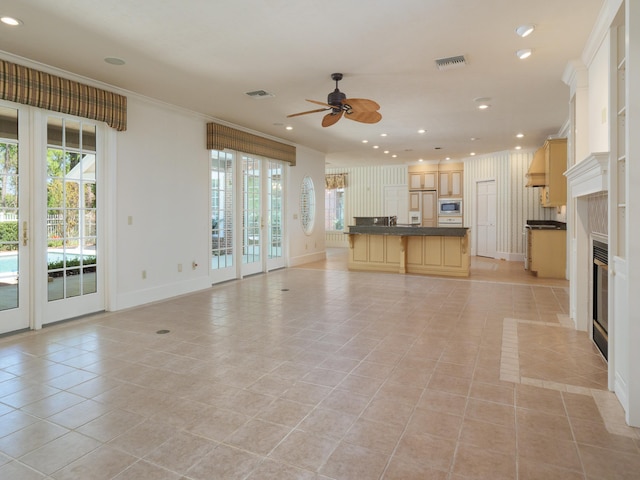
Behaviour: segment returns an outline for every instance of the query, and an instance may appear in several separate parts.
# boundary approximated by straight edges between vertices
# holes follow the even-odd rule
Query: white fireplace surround
[[[565,172],[570,190],[571,198],[581,197],[600,192],[608,191],[608,174],[609,152],[597,152],[591,154],[581,162],[577,163]]]
[[[589,196],[600,193],[609,191],[609,152],[595,152],[590,154],[582,161],[574,165],[565,172],[569,194],[569,200],[573,205],[573,211],[567,225],[570,236],[569,246],[570,250],[570,315],[574,322],[576,329],[588,332],[591,338],[592,298],[591,284],[592,272],[592,242],[594,234],[590,226],[589,211]],[[611,349],[614,348],[610,336],[609,369],[608,380],[609,388],[613,390],[614,368]],[[610,323],[614,320],[610,316]],[[604,236],[601,240],[606,241]]]

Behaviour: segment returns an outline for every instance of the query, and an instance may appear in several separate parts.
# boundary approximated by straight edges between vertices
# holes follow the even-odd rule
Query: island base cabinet
[[[468,232],[464,237],[442,236],[405,236],[354,234],[349,235],[350,242],[349,262],[348,266],[349,270],[362,271],[371,271],[418,274],[450,276],[469,276],[470,262]]]
[[[349,268],[353,265],[363,266],[363,268],[352,268],[362,270],[371,270],[398,273],[404,273],[404,271],[400,271],[402,247],[400,237],[392,237],[377,235],[349,235],[350,241]]]

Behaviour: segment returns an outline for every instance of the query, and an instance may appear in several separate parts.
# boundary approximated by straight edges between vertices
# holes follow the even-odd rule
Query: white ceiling
[[[548,135],[557,133],[568,118],[568,87],[560,80],[568,62],[579,58],[604,0],[93,0],[23,0],[0,5],[0,15],[16,16],[25,23],[16,29],[0,24],[0,50],[215,117],[223,121],[325,152],[330,166],[411,164],[419,160],[461,159],[490,152],[540,146]],[[378,124],[363,124],[343,118],[335,126],[321,128],[322,112],[286,119],[288,114],[319,108],[304,99],[324,101],[335,86],[329,75],[335,71],[345,74],[338,87],[351,98],[368,98],[379,102],[383,118]],[[464,54],[468,63],[465,67],[442,71],[436,69],[434,59]],[[523,40],[514,31],[521,24],[536,24],[535,32]],[[264,89],[275,96],[253,100],[244,93]],[[477,97],[489,97],[491,106],[486,112],[477,110]],[[521,61],[514,54],[520,48],[533,48],[533,56]],[[106,64],[105,56],[125,59],[123,67]],[[522,140],[514,138],[519,131],[526,135]]]

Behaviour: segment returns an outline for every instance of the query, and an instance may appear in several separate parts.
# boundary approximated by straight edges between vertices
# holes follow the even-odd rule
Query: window
[[[300,198],[301,220],[302,228],[305,234],[310,235],[313,228],[315,217],[315,192],[312,180],[308,175],[303,178]]]
[[[344,188],[325,189],[325,231],[344,231]]]

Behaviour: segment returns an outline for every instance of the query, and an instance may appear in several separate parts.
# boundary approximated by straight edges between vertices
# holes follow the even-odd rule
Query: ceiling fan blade
[[[335,107],[327,103],[313,100],[307,99],[305,100],[307,101],[316,104],[324,106],[328,108],[339,108],[339,106],[337,107]]]
[[[301,112],[293,114],[287,115],[287,118],[308,114],[312,113],[323,112],[328,110],[328,108],[321,108],[323,109],[318,109],[309,111]]]
[[[352,109],[360,111],[375,111],[380,109],[380,105],[376,102],[372,100],[367,99],[355,98],[350,98],[342,101],[343,105],[349,105]]]
[[[375,111],[355,111],[351,110],[353,111],[345,113],[345,117],[358,122],[367,123],[371,124],[379,122],[382,118],[382,116],[379,112]]]
[[[337,113],[333,112],[328,114],[323,117],[322,124],[323,127],[327,127],[332,125],[336,123],[343,115],[343,111],[342,110]]]

